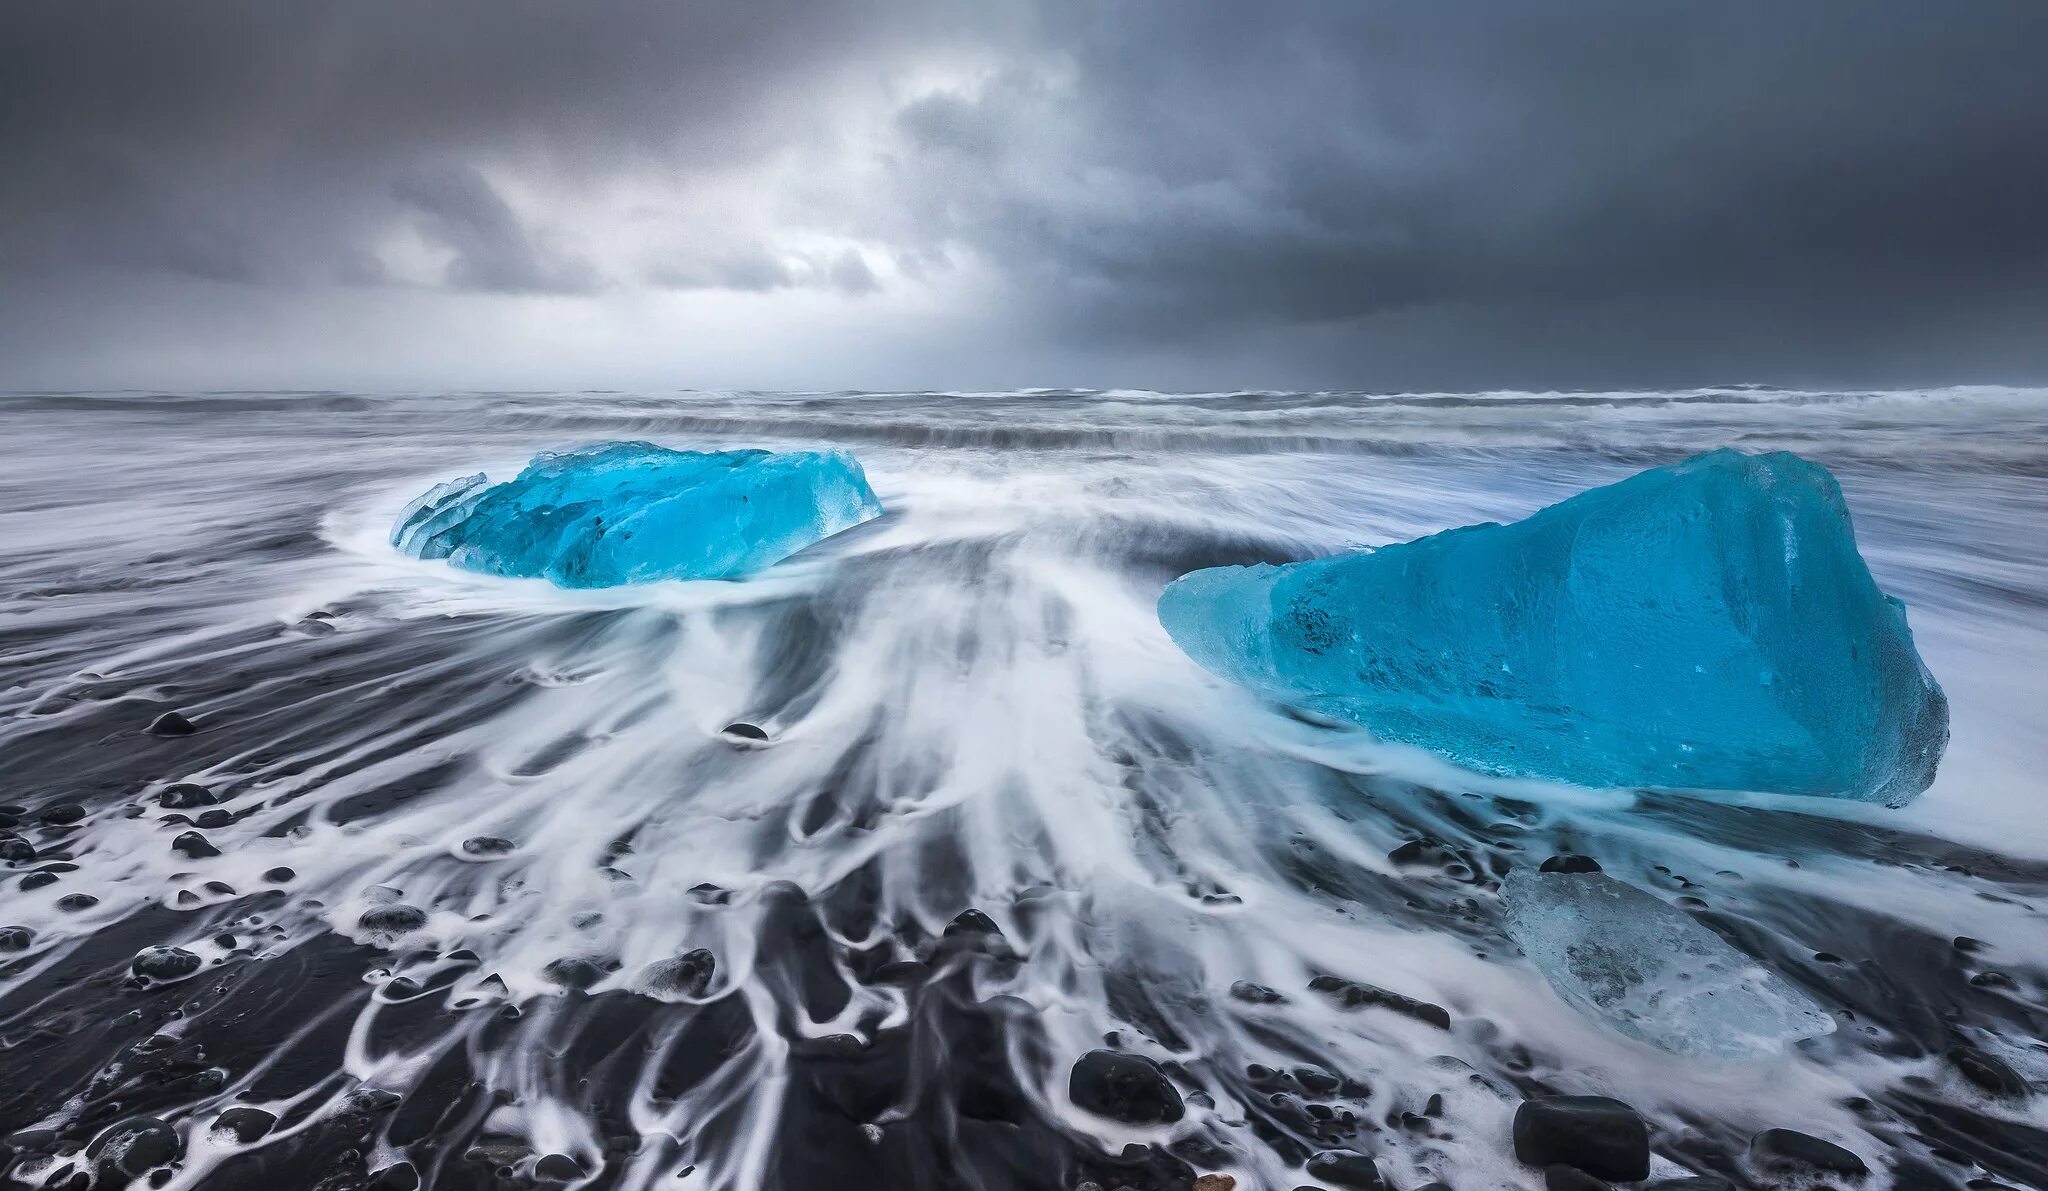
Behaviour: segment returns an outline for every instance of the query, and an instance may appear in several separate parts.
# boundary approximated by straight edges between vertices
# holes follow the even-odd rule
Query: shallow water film
[[[2048,392],[1999,389],[1817,394],[1748,388],[1637,394],[49,394],[0,397],[0,1064],[0,1160],[19,1185],[208,1188],[1074,1188],[1369,1187],[1537,1188],[1548,1179],[1716,1177],[1736,1186],[2048,1187],[2048,698]],[[1162,586],[1196,567],[1298,560],[1529,512],[1586,488],[1721,445],[1799,451],[1839,477],[1873,576],[1909,606],[1916,645],[1950,698],[1952,738],[1932,789],[1906,809],[1767,794],[1691,798],[1481,777],[1269,702],[1211,676],[1175,648],[1153,613]],[[406,501],[451,475],[511,473],[537,452],[616,438],[687,449],[840,447],[856,454],[887,513],[746,580],[575,591],[403,557],[387,537]],[[1830,1017],[1835,1028],[1752,1060],[1667,1053],[1564,1002],[1505,932],[1504,877],[1544,864],[1610,876],[1679,908]]]

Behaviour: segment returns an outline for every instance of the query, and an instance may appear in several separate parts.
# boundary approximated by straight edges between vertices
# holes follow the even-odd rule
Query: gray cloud
[[[918,385],[1071,383],[1411,385],[1667,384],[1750,379],[1856,383],[2048,378],[2048,194],[2048,7],[2029,0],[1876,7],[1851,0],[1678,6],[1614,0],[1430,5],[1305,0],[1253,8],[1162,0],[721,4],[693,0],[233,2],[139,5],[86,0],[16,12],[0,59],[0,354],[30,380],[63,376],[67,354],[174,322],[182,336],[235,335],[236,289],[313,325],[331,305],[404,292],[410,317],[379,324],[390,337],[477,326],[508,300],[581,303],[622,329],[599,352],[532,356],[533,368],[604,383],[645,343],[646,373],[685,363],[706,301],[742,300],[763,344],[807,343],[789,383]],[[190,292],[176,319],[96,293],[167,293]],[[928,348],[934,309],[978,348],[942,356]],[[61,330],[17,316],[58,293],[79,320]],[[883,356],[834,356],[841,339]]]

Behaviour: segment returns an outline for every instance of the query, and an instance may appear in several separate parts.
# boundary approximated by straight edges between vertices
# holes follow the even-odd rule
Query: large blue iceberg
[[[833,534],[880,516],[883,510],[857,461],[846,452],[680,451],[635,441],[604,443],[537,455],[515,479],[494,485],[481,473],[438,485],[412,502],[399,517],[390,540],[404,553],[498,576],[544,578],[566,588],[594,588],[667,579],[731,578],[759,571]]]
[[[1830,472],[1787,452],[1754,456],[1722,449],[1577,495],[1514,523],[1472,525],[1377,550],[1288,565],[1197,570],[1166,587],[1158,614],[1176,643],[1209,670],[1286,703],[1363,726],[1384,740],[1421,746],[1480,772],[1597,786],[1760,791],[1835,796],[1901,805],[1929,786],[1948,737],[1947,700],[1915,651],[1902,604],[1879,591],[1856,548],[1846,503]]]

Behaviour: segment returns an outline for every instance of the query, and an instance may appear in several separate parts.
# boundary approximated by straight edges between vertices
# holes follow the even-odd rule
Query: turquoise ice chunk
[[[568,588],[597,588],[667,579],[733,578],[758,571],[832,535],[879,516],[883,511],[858,462],[844,451],[681,451],[635,441],[602,443],[536,456],[516,478],[492,486],[481,473],[438,485],[411,503],[400,516],[390,539],[403,553],[493,575],[543,578]]]
[[[1721,1059],[1755,1059],[1777,1054],[1801,1040],[1833,1033],[1836,1022],[1798,989],[1728,943],[1684,912],[1648,893],[1601,873],[1543,873],[1524,867],[1511,872],[1503,886],[1507,931],[1562,999],[1626,1035],[1673,1053]]]
[[[1915,650],[1903,604],[1879,591],[1856,547],[1847,506],[1830,472],[1790,453],[1748,455],[1726,448],[1582,493],[1512,524],[1478,524],[1375,550],[1288,565],[1199,570],[1167,586],[1158,616],[1179,646],[1210,671],[1285,703],[1362,726],[1384,740],[1419,746],[1479,772],[1597,786],[1760,791],[1833,796],[1901,805],[1929,786],[1948,737],[1947,700]]]

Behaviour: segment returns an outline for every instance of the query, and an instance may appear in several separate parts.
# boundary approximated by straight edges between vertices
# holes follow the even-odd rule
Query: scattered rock
[[[607,965],[586,957],[562,957],[551,961],[542,968],[542,977],[552,983],[567,989],[579,991],[587,990],[602,981],[608,973]]]
[[[231,812],[224,809],[210,809],[199,815],[195,821],[195,826],[205,829],[217,829],[231,825],[235,820],[235,816]]]
[[[101,1178],[113,1182],[115,1174],[130,1179],[138,1178],[178,1158],[184,1152],[181,1136],[168,1124],[158,1118],[139,1116],[121,1121],[102,1132],[86,1148],[86,1156],[91,1159]]]
[[[1243,980],[1233,982],[1229,989],[1229,995],[1234,999],[1251,1004],[1273,1004],[1284,1003],[1287,999],[1285,995],[1269,987]]]
[[[21,863],[29,861],[35,857],[36,849],[30,841],[18,835],[8,835],[0,838],[0,861],[11,863]]]
[[[59,826],[73,825],[83,820],[87,812],[82,805],[75,803],[65,803],[48,807],[39,812],[38,817],[43,823]]]
[[[1973,1046],[1962,1045],[1951,1049],[1944,1056],[1969,1082],[1988,1094],[2002,1099],[2023,1099],[2031,1093],[2030,1085],[2012,1067],[1996,1056]]]
[[[709,950],[698,948],[672,958],[656,961],[643,968],[639,978],[639,986],[653,995],[703,998],[707,993],[715,973],[715,958]]]
[[[1141,1056],[1097,1049],[1082,1056],[1070,1071],[1069,1096],[1076,1107],[1106,1118],[1128,1124],[1153,1124],[1179,1121],[1186,1111],[1179,1092],[1152,1061]]]
[[[173,982],[190,976],[200,969],[202,961],[196,954],[176,946],[152,946],[142,950],[131,960],[131,971],[137,976],[161,983]]]
[[[166,809],[187,809],[215,805],[219,800],[212,790],[205,786],[193,783],[178,783],[167,787],[157,795],[157,804]]]
[[[196,726],[184,715],[175,711],[161,713],[146,728],[147,734],[160,737],[177,737],[188,736],[197,731]]]
[[[59,872],[48,868],[43,868],[24,875],[17,883],[17,887],[23,891],[30,891],[55,883],[60,879]]]
[[[1596,1096],[1553,1096],[1528,1099],[1517,1109],[1512,1128],[1513,1147],[1518,1160],[1537,1169],[1564,1164],[1606,1180],[1633,1181],[1648,1177],[1650,1151],[1647,1125],[1634,1109],[1619,1100]]]
[[[427,921],[427,914],[416,906],[395,902],[373,906],[358,918],[358,928],[368,931],[397,935],[420,929]]]
[[[1238,1184],[1234,1177],[1226,1174],[1206,1174],[1198,1177],[1193,1183],[1191,1191],[1233,1191]]]
[[[33,944],[35,933],[31,928],[23,926],[0,927],[0,952],[18,952],[26,950]]]
[[[724,905],[730,902],[732,896],[731,891],[710,883],[701,883],[688,890],[699,903],[713,905]]]
[[[98,904],[99,900],[96,896],[82,893],[75,893],[59,898],[56,903],[56,907],[60,910],[66,912],[82,912]]]
[[[1310,990],[1325,994],[1346,1008],[1378,1007],[1385,1008],[1442,1029],[1448,1029],[1451,1023],[1448,1011],[1439,1006],[1366,984],[1345,980],[1329,974],[1313,978],[1309,985]]]
[[[251,1144],[265,1136],[274,1128],[277,1119],[274,1114],[258,1108],[243,1106],[228,1108],[214,1122],[213,1130],[217,1133],[227,1133],[243,1145]]]
[[[547,1181],[566,1182],[582,1178],[584,1173],[579,1164],[570,1156],[558,1153],[543,1155],[536,1163],[533,1171],[536,1178]]]
[[[262,875],[264,881],[275,884],[283,884],[294,880],[297,874],[292,868],[285,866],[278,866],[265,871]]]
[[[1750,1158],[1761,1168],[1776,1171],[1817,1171],[1854,1180],[1868,1175],[1868,1167],[1858,1155],[1834,1143],[1792,1129],[1774,1128],[1757,1133],[1750,1143]]]
[[[171,844],[172,850],[192,859],[204,859],[221,855],[219,849],[212,845],[204,835],[197,831],[186,831],[175,837]]]
[[[1982,942],[1974,938],[1966,936],[1957,936],[1952,941],[1952,947],[1959,952],[1972,953],[1979,951],[1983,948]]]
[[[417,1191],[421,1184],[417,1171],[410,1162],[400,1162],[375,1172],[370,1179],[365,1191]]]
[[[359,1087],[348,1096],[347,1104],[350,1111],[365,1114],[379,1114],[396,1108],[402,1101],[402,1096],[388,1090],[372,1087]]]
[[[516,849],[514,842],[506,838],[494,836],[475,836],[462,841],[461,850],[465,856],[476,858],[493,858],[508,855]]]
[[[1544,1175],[1545,1191],[1614,1191],[1609,1183],[1567,1165],[1555,1164],[1545,1168]]]
[[[1647,1184],[1643,1191],[1734,1191],[1733,1185],[1726,1180],[1715,1176],[1693,1176],[1660,1180]]]
[[[720,734],[734,742],[768,743],[769,739],[767,732],[757,725],[742,721],[737,721],[727,725]]]
[[[1539,867],[1539,871],[1545,873],[1599,873],[1603,871],[1598,862],[1590,857],[1578,854],[1565,853],[1548,857]]]
[[[1350,1191],[1383,1191],[1387,1185],[1375,1163],[1370,1157],[1349,1150],[1334,1150],[1318,1153],[1309,1159],[1306,1168],[1310,1175],[1319,1180]]]

